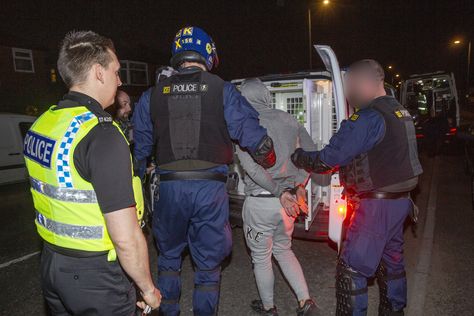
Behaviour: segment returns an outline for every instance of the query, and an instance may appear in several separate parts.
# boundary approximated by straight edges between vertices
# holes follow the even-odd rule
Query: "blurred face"
[[[365,73],[351,72],[349,71],[345,76],[345,94],[349,104],[353,107],[361,108],[365,106],[369,103],[375,98],[376,98],[380,90],[380,86],[384,83],[380,80],[375,79],[369,75]]]
[[[130,98],[125,92],[121,91],[119,91],[117,95],[117,105],[118,109],[117,112],[117,117],[120,119],[124,120],[128,119],[130,115],[132,110],[131,107],[131,103]]]
[[[101,91],[101,97],[102,101],[101,103],[104,108],[109,106],[113,104],[115,100],[115,96],[117,91],[117,87],[121,86],[122,84],[119,76],[120,64],[115,53],[109,51],[112,57],[112,60],[107,67],[103,67],[98,64],[102,84]]]

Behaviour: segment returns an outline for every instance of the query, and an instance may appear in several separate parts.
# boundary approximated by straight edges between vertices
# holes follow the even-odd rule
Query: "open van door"
[[[343,120],[347,118],[347,112],[346,99],[344,95],[343,85],[342,80],[342,75],[337,58],[333,50],[329,46],[325,45],[314,45],[314,46],[321,58],[327,70],[331,73],[333,85],[333,91],[335,103],[335,112],[337,123],[337,129],[339,129],[340,124]]]
[[[342,121],[347,118],[348,114],[345,95],[344,94],[342,76],[338,61],[334,52],[329,46],[323,45],[316,45],[314,46],[332,77],[333,97],[335,103],[333,116],[334,124],[331,135],[338,130]],[[343,188],[340,182],[339,176],[339,172],[335,172],[329,180],[330,184],[328,191],[329,217],[328,238],[337,244],[339,251],[341,246],[343,235],[343,224],[347,211],[347,201],[343,197]],[[329,140],[328,138],[322,146],[328,145]],[[310,181],[312,185],[317,185],[314,180]]]

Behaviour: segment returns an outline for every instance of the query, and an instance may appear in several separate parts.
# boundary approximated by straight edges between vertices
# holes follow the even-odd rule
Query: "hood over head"
[[[256,78],[247,79],[242,82],[241,87],[241,93],[248,101],[257,111],[261,109],[271,108],[272,97],[270,92],[266,86],[260,79]]]

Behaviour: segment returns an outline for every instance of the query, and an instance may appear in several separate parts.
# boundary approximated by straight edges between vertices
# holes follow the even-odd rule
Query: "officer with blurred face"
[[[138,163],[138,173],[143,176],[147,156],[151,155],[154,146],[157,166],[160,177],[159,200],[154,202],[153,229],[159,251],[158,266],[158,284],[164,298],[160,310],[164,315],[179,315],[179,302],[181,287],[180,274],[183,249],[188,246],[195,265],[195,286],[193,300],[193,311],[195,315],[216,315],[219,296],[220,268],[221,262],[231,251],[231,232],[228,220],[229,204],[225,183],[227,179],[228,165],[232,162],[233,154],[232,140],[236,141],[262,166],[271,167],[276,159],[272,140],[258,122],[258,114],[240,94],[233,85],[208,72],[219,64],[215,45],[210,36],[198,27],[185,27],[177,33],[172,45],[171,66],[179,72],[157,84],[152,91],[150,99],[150,115],[146,117],[141,116],[135,119],[148,123],[135,125],[135,158]]]
[[[373,60],[362,60],[352,64],[346,75],[346,93],[350,104],[358,109],[348,120],[343,122],[339,130],[331,139],[329,145],[320,151],[308,152],[299,149],[293,154],[292,159],[296,166],[316,173],[326,173],[339,166],[348,199],[360,200],[359,205],[353,214],[337,267],[336,286],[337,308],[336,315],[366,315],[368,302],[367,289],[367,278],[377,276],[380,292],[379,315],[404,315],[403,309],[406,305],[406,280],[403,256],[403,226],[406,218],[413,209],[413,203],[410,198],[410,191],[416,187],[422,168],[418,158],[415,130],[411,114],[392,97],[386,95],[384,87],[384,72],[379,63]]]
[[[119,64],[112,41],[91,31],[70,32],[62,42],[58,60],[58,70],[69,91],[60,102],[38,118],[25,137],[24,155],[31,182],[31,190],[36,211],[35,223],[39,234],[44,242],[41,264],[41,277],[44,296],[53,315],[133,315],[136,308],[136,292],[131,280],[139,289],[145,302],[155,309],[160,305],[161,294],[154,286],[150,273],[147,243],[139,225],[143,210],[143,201],[140,179],[132,176],[132,163],[127,141],[108,113],[103,110],[112,104],[118,87],[121,83],[119,76]],[[140,301],[139,306],[145,309],[145,303]]]

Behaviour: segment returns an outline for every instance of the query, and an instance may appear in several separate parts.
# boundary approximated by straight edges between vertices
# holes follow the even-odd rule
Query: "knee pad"
[[[377,281],[379,288],[379,294],[380,296],[379,301],[379,316],[389,316],[404,315],[403,309],[401,310],[395,310],[393,305],[388,295],[388,288],[390,281],[400,280],[406,278],[406,273],[403,271],[399,273],[393,274],[389,274],[385,265],[381,263],[376,273]]]
[[[195,287],[193,297],[193,309],[195,315],[217,315],[218,303],[219,299],[220,283],[220,277],[221,271],[220,267],[214,269],[208,270],[196,270],[195,275]]]
[[[179,304],[179,300],[181,292],[181,282],[180,275],[181,271],[179,270],[177,271],[158,271],[158,286],[163,296],[161,304],[166,305],[172,305]]]
[[[367,295],[368,290],[366,285],[363,287],[358,286],[355,279],[357,278],[361,279],[365,279],[365,277],[349,267],[343,260],[339,260],[337,265],[336,274],[336,297],[337,299],[336,316],[352,316],[355,311],[362,312],[367,311],[367,303],[358,302],[357,297],[363,295]]]

